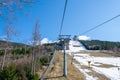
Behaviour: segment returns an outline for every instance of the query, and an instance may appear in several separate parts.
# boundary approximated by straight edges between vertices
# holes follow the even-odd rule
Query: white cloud
[[[78,39],[81,40],[90,40],[90,37],[86,36],[82,35],[84,36],[78,36]]]
[[[47,38],[43,38],[41,41],[37,41],[37,44],[36,45],[44,44],[51,43],[53,42]],[[32,40],[28,40],[26,43],[26,44],[30,45],[34,45],[33,44],[34,41]]]
[[[52,43],[52,41],[47,38],[43,38],[41,41],[41,45],[42,44]]]
[[[2,40],[6,40],[7,37],[5,36],[0,36],[1,41]]]

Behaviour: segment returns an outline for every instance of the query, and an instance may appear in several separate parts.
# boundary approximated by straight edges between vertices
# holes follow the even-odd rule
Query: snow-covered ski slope
[[[90,74],[90,75],[88,74],[94,72],[92,71],[96,72],[96,74],[101,74],[102,75],[106,76],[108,79],[102,79],[102,80],[106,80],[110,79],[111,80],[120,80],[120,57],[108,56],[103,55],[105,56],[101,55],[105,53],[101,53],[100,55],[102,56],[97,55],[99,56],[90,55],[92,54],[96,54],[95,55],[99,53],[100,52],[93,52],[95,51],[91,52],[88,51],[84,52],[80,50],[86,50],[84,46],[78,41],[70,41],[69,46],[69,53],[72,57],[74,54],[74,57],[73,58],[81,64],[79,65],[75,63],[74,64],[77,69],[85,75],[86,79],[87,80],[101,80],[99,76],[97,76],[94,74]],[[88,65],[88,60],[92,61],[91,62],[91,67],[89,70]],[[81,66],[85,66],[84,68]]]
[[[80,52],[82,50],[86,50],[86,48],[78,41],[76,41],[70,40],[69,45],[69,50],[72,52]]]

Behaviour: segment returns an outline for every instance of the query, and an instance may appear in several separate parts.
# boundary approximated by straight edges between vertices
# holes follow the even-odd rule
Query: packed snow
[[[79,52],[81,50],[86,50],[84,46],[78,41],[74,41],[70,40],[69,44],[69,48],[71,51],[72,52]]]
[[[107,56],[103,57],[99,57],[91,56],[87,53],[83,53],[79,52],[82,50],[86,50],[85,48],[80,42],[76,41],[70,41],[69,46],[69,52],[71,53],[69,53],[72,57],[74,54],[74,59],[80,63],[81,65],[88,66],[88,61],[91,61],[91,66],[92,70],[93,70],[98,73],[105,75],[107,77],[112,80],[120,80],[120,57],[105,57]],[[87,72],[91,72],[89,70],[85,69],[84,70],[80,68],[81,67],[76,64],[74,64],[76,68],[86,76],[86,80],[98,80],[98,79],[97,77],[93,77],[87,74]],[[107,67],[105,66],[106,64],[107,66]],[[76,53],[78,54],[75,54]]]

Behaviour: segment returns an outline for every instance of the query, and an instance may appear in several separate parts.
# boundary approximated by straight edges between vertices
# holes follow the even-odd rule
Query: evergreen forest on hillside
[[[85,41],[81,40],[80,42],[89,50],[109,50],[116,51],[120,51],[120,42],[115,42],[105,41],[95,40],[91,40]]]

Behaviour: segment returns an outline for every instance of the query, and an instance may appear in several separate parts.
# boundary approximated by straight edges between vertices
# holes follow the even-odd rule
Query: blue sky
[[[16,15],[15,15],[18,19],[18,21],[14,21],[13,23],[14,29],[18,31],[19,33],[16,39],[15,35],[12,39],[12,41],[21,42],[26,41],[30,39],[32,39],[32,33],[34,29],[36,20],[38,19],[40,23],[40,30],[41,38],[48,38],[48,39],[53,41],[57,40],[58,35],[59,33],[60,25],[62,17],[65,0],[40,0],[39,3],[33,4],[32,7],[26,6],[25,7],[25,13],[29,14],[29,16],[25,16],[25,14],[20,11],[16,10]],[[75,35],[79,35],[85,31],[107,20],[119,14],[120,14],[120,0],[68,0],[68,3],[65,18],[63,27],[62,32],[62,34],[69,34],[73,36]],[[84,34],[84,35],[89,37],[92,39],[104,40],[111,41],[120,41],[120,36],[119,38],[120,30],[120,17],[118,17],[118,18],[88,33]],[[5,36],[5,32],[6,22],[0,18],[0,36]]]

